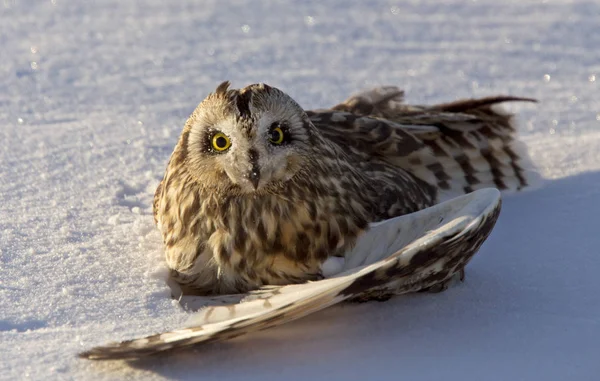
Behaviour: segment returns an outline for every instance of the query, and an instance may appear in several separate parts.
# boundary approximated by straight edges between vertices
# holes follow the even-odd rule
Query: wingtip
[[[536,98],[522,97],[507,97],[513,99],[507,99],[507,101],[521,101],[533,103],[539,103],[539,100],[535,99]]]
[[[123,351],[115,350],[111,347],[96,347],[91,349],[77,354],[78,358],[87,360],[96,361],[119,360],[130,361],[137,360],[144,356],[151,354],[150,352],[146,354],[133,352],[129,349],[127,353]]]
[[[492,107],[498,104],[508,102],[522,102],[539,103],[537,99],[526,97],[522,97],[503,95],[496,96],[492,96],[480,98],[466,99],[456,101],[449,103],[440,104],[432,106],[433,110],[448,112],[468,112],[468,111],[484,107]]]

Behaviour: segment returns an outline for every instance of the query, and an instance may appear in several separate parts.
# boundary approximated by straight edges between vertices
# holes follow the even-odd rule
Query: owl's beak
[[[254,188],[256,190],[258,189],[260,178],[260,173],[258,169],[254,168],[255,169],[251,170],[248,176],[248,177]]]

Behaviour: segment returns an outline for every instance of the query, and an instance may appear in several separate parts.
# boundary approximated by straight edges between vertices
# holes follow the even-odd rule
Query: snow
[[[600,35],[597,31],[600,2],[567,0],[377,1],[252,1],[104,1],[88,2],[5,0],[0,6],[0,322],[0,380],[222,379],[301,380],[312,378],[342,379],[479,380],[590,380],[598,377],[600,341],[600,265],[597,217],[600,213]],[[94,345],[178,327],[189,315],[170,297],[160,240],[151,218],[151,198],[185,120],[201,99],[226,78],[237,87],[260,81],[282,88],[306,108],[328,106],[359,90],[384,83],[403,86],[411,103],[425,103],[501,93],[539,98],[538,105],[510,105],[519,115],[522,135],[540,172],[549,180],[539,189],[506,197],[501,217],[490,239],[468,267],[466,281],[440,294],[415,294],[380,303],[343,304],[282,327],[191,351],[134,363],[85,361],[74,355]]]

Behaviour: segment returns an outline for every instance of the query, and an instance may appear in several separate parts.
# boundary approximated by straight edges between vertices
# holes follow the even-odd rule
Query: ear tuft
[[[228,81],[224,81],[216,88],[215,93],[215,94],[220,95],[222,95],[226,93],[227,92],[230,85],[230,82]]]

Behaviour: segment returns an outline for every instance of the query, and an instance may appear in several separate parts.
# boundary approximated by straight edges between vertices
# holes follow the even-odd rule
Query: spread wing
[[[330,277],[323,280],[295,285],[267,287],[243,296],[232,296],[231,300],[242,299],[239,303],[204,308],[194,315],[189,327],[146,337],[97,347],[80,354],[84,358],[99,360],[104,359],[132,359],[176,349],[228,339],[288,322],[348,299],[358,299],[411,292],[425,289],[445,281],[463,268],[491,232],[500,211],[500,193],[495,189],[483,189],[411,214],[372,224],[370,229],[360,237],[357,243]]]

